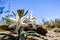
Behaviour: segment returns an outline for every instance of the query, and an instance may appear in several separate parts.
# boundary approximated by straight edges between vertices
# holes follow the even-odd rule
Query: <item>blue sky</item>
[[[43,21],[41,20],[45,18],[45,20],[52,20],[50,19],[54,20],[56,18],[60,18],[60,0],[2,0],[3,2],[3,4],[2,5],[6,7],[5,11],[8,7],[8,3],[10,3],[11,7],[11,12],[13,10],[15,13],[17,9],[21,8],[27,10],[32,10],[33,11],[33,15],[37,17],[38,23],[41,23]],[[26,14],[29,15],[29,14],[30,13]],[[1,3],[0,5],[1,7]],[[4,14],[3,13],[3,15],[4,15]]]

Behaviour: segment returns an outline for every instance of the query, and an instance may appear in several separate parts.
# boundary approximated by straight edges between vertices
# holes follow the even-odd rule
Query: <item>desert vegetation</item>
[[[16,13],[12,11],[13,14],[12,16],[13,16],[12,18],[8,16],[7,17],[2,17],[3,20],[2,21],[5,20],[5,23],[2,24],[2,23],[0,23],[0,40],[59,40],[60,37],[60,19],[51,20],[51,21],[45,21],[43,24],[37,24],[36,20],[37,21],[37,18],[35,16],[32,16],[32,12],[31,11],[29,17],[27,17],[27,15],[26,15],[29,12],[28,10],[26,11],[24,9],[18,9]],[[14,17],[14,18],[13,17]]]

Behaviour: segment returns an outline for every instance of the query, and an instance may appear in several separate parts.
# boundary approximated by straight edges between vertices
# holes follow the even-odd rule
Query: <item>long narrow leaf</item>
[[[28,10],[27,10],[24,15],[25,16],[28,12]]]
[[[12,10],[13,15],[16,16],[16,15]]]

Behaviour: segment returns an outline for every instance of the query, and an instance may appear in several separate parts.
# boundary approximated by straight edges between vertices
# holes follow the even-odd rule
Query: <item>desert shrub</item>
[[[60,32],[60,29],[55,29],[54,32]]]
[[[58,29],[55,29],[54,32],[58,32]]]

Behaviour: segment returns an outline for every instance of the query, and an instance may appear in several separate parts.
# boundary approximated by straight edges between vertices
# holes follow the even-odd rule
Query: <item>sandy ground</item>
[[[60,33],[57,33],[50,31],[46,34],[47,36],[46,37],[44,36],[45,39],[52,40],[60,40]],[[26,40],[44,40],[44,39],[39,37],[33,36],[28,36]],[[0,38],[4,36],[5,35],[0,35]],[[17,34],[13,34],[11,35],[17,36]]]

